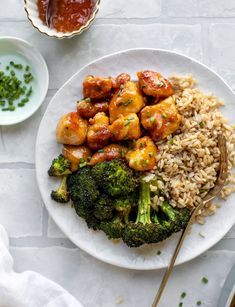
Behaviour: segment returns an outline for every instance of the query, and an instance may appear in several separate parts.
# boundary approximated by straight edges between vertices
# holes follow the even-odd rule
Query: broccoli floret
[[[106,194],[102,194],[98,199],[94,206],[94,214],[96,218],[102,221],[103,220],[108,220],[112,218],[113,216],[113,204],[111,199]]]
[[[59,187],[56,191],[52,191],[51,194],[51,198],[57,202],[62,203],[67,203],[69,200],[70,199],[69,194],[67,188],[67,178],[65,175],[62,179],[61,183]]]
[[[99,220],[94,216],[92,211],[91,210],[89,214],[89,211],[87,211],[87,217],[85,219],[86,223],[88,227],[88,228],[92,228],[94,230],[100,230],[100,220]]]
[[[135,222],[130,222],[125,225],[122,236],[123,241],[130,247],[137,247],[143,244],[148,243],[146,244],[155,243],[164,240],[175,232],[179,231],[185,227],[190,217],[190,211],[187,209],[179,209],[174,208],[166,201],[159,207],[159,211],[157,212],[151,208],[150,188],[150,184],[141,179],[140,194],[139,192],[138,211],[137,218]]]
[[[117,214],[112,220],[108,221],[102,221],[100,225],[100,229],[107,235],[109,239],[118,239],[122,237],[122,233],[124,228],[123,217],[124,216],[120,215]]]
[[[85,167],[80,169],[76,172],[68,176],[68,182],[67,180],[68,188],[69,193],[70,191],[71,198],[73,202],[76,213],[81,217],[87,220],[93,211],[94,205],[98,199],[100,194],[92,175],[91,169],[89,167]]]
[[[138,201],[138,193],[134,192],[129,194],[125,197],[121,197],[114,200],[114,207],[116,211],[123,215],[123,217],[126,224],[129,220],[129,215],[132,209],[133,208],[137,205]]]
[[[160,207],[160,208],[165,215],[167,219],[162,221],[162,225],[163,225],[169,229],[169,232],[177,232],[183,229],[186,225],[189,220],[190,216],[190,210],[189,210],[186,208],[178,209],[180,208],[174,208],[166,201],[164,201]]]
[[[71,166],[71,162],[67,159],[61,154],[62,155],[60,155],[52,161],[52,163],[48,171],[49,176],[56,176],[56,177],[68,175],[72,173],[70,168]]]
[[[125,163],[118,159],[110,161],[105,161],[97,164],[92,170],[94,178],[96,182],[100,189],[101,189],[110,196],[115,197],[124,196],[134,191],[138,185],[139,181],[137,176],[134,173]]]
[[[71,199],[74,201],[77,201],[85,203],[87,207],[92,207],[98,198],[100,194],[95,181],[94,180],[92,176],[92,171],[90,167],[85,167],[80,169],[76,172],[68,176],[68,189],[71,195]]]
[[[102,231],[107,235],[109,239],[117,239],[122,237],[122,234],[125,224],[129,223],[129,219],[130,213],[133,207],[135,207],[138,200],[138,193],[132,193],[124,197],[114,199],[113,204],[113,208],[114,208],[113,212],[116,211],[116,215],[114,212],[114,216],[111,220],[107,221],[102,221],[100,226]]]
[[[162,240],[163,232],[163,227],[159,224],[152,222],[150,217],[151,207],[150,190],[149,183],[147,183],[143,180],[141,180],[140,191],[138,205],[138,211],[137,218],[135,222],[131,222],[126,225],[123,232],[122,238],[125,243],[130,247],[136,247],[140,246],[145,243],[153,243],[158,242]]]

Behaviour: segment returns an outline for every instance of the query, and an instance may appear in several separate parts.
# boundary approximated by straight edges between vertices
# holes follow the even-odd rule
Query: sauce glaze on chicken
[[[129,74],[123,73],[114,78],[110,77],[88,76],[84,79],[83,86],[83,99],[77,102],[77,112],[71,112],[62,116],[58,123],[56,131],[56,138],[58,143],[65,145],[63,151],[68,159],[73,163],[73,169],[76,170],[79,166],[79,158],[93,166],[99,162],[110,160],[117,158],[125,160],[132,169],[139,171],[148,171],[154,169],[157,164],[156,157],[158,150],[155,142],[165,139],[170,135],[178,130],[181,123],[181,116],[178,112],[175,104],[174,95],[174,90],[169,80],[163,77],[160,73],[146,70],[137,73],[138,80],[132,80]]]

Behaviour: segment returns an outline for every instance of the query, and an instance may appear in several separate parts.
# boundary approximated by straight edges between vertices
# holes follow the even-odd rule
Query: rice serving
[[[232,173],[232,169],[235,164],[235,127],[231,127],[228,122],[219,109],[224,103],[216,97],[210,94],[205,94],[195,87],[196,82],[191,76],[183,77],[173,76],[171,81],[175,89],[174,95],[178,111],[182,116],[182,122],[180,127],[175,134],[162,141],[157,144],[159,151],[157,156],[158,166],[154,171],[146,176],[146,181],[150,180],[154,177],[158,179],[158,187],[161,191],[161,195],[153,197],[153,205],[157,206],[166,199],[169,199],[172,205],[182,208],[185,207],[192,209],[200,203],[202,199],[215,184],[220,163],[220,153],[217,142],[218,134],[223,133],[227,140],[228,160],[228,174],[227,185],[223,188],[220,197],[225,199],[230,193],[235,192],[235,177]],[[196,222],[204,223],[203,216],[209,215],[215,213],[217,206],[210,202],[199,215]]]

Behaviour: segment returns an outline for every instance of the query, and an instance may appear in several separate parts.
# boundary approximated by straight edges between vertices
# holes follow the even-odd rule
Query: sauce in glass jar
[[[94,11],[95,5],[95,0],[50,0],[50,6],[48,19],[49,27],[54,28],[59,32],[72,32],[79,29],[88,22],[92,15]],[[39,11],[39,16],[42,21],[47,25],[47,20],[46,13],[48,5],[49,0],[37,0],[37,3]]]

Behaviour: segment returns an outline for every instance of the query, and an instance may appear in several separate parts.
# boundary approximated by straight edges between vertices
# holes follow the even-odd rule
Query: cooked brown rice
[[[178,111],[182,116],[182,123],[180,128],[174,136],[170,136],[167,140],[158,144],[159,151],[157,156],[158,164],[156,174],[159,178],[157,187],[163,191],[163,196],[155,196],[153,202],[156,206],[162,202],[165,198],[170,199],[173,206],[192,208],[201,202],[201,200],[214,185],[217,177],[217,172],[219,168],[219,162],[220,154],[217,143],[217,134],[222,132],[225,136],[227,141],[229,174],[227,184],[223,189],[221,193],[221,198],[226,198],[230,193],[235,192],[235,177],[232,173],[232,167],[235,166],[235,139],[234,128],[229,125],[219,109],[223,105],[222,101],[210,94],[205,94],[195,87],[195,81],[191,76],[183,77],[173,76],[171,80],[176,90],[175,95],[175,99]],[[217,210],[217,205],[210,203],[198,217],[196,222],[204,223],[204,216],[213,214]],[[146,177],[151,178],[152,174]]]

